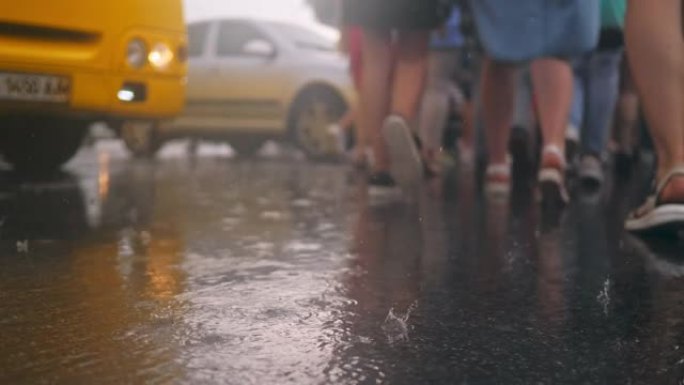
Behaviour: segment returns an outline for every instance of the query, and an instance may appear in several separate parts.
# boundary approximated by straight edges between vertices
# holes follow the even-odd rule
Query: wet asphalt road
[[[226,159],[223,149],[201,148],[198,158],[188,158],[181,148],[170,148],[160,160],[151,163],[129,160],[118,143],[106,142],[82,152],[63,175],[47,181],[19,181],[6,172],[0,175],[0,384],[185,384],[681,384],[684,379],[684,264],[684,248],[673,242],[643,244],[621,232],[621,218],[641,193],[631,185],[645,178],[644,165],[630,179],[612,182],[603,195],[580,195],[563,215],[544,216],[536,204],[533,191],[521,182],[508,203],[484,198],[466,169],[457,171],[442,184],[429,185],[415,204],[369,208],[362,178],[343,166],[316,165],[294,160],[237,161]]]

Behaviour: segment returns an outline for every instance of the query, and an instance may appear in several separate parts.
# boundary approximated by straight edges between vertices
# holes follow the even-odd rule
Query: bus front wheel
[[[2,133],[2,140],[0,140],[0,149],[5,160],[12,165],[17,172],[34,174],[39,173],[48,173],[56,171],[77,153],[87,132],[89,122],[75,119],[39,117],[17,117],[0,120],[0,129]]]

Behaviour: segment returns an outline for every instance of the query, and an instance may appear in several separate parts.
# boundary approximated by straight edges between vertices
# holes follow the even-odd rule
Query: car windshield
[[[327,51],[336,51],[336,43],[334,39],[326,37],[311,29],[283,23],[275,22],[269,23],[276,31],[280,35],[292,42],[297,48],[306,50]]]

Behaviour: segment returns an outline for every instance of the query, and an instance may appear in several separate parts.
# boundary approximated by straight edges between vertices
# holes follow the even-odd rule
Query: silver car
[[[323,159],[340,155],[339,139],[329,128],[342,116],[355,98],[352,82],[349,76],[347,59],[336,50],[336,40],[301,26],[281,22],[240,19],[221,19],[189,23],[189,67],[186,108],[181,116],[169,124],[123,129],[122,135],[130,150],[139,157],[154,154],[166,140],[187,137],[226,141],[241,155],[253,155],[267,139],[285,140],[294,143],[311,159]]]

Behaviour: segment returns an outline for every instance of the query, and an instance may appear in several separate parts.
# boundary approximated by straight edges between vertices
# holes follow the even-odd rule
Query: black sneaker
[[[371,175],[368,180],[368,193],[371,200],[386,200],[390,199],[392,200],[400,198],[402,194],[401,190],[397,185],[393,177],[387,172],[378,172]]]
[[[603,163],[598,156],[586,154],[582,156],[579,163],[578,174],[582,186],[591,189],[598,189],[603,185],[605,178],[603,167]]]

